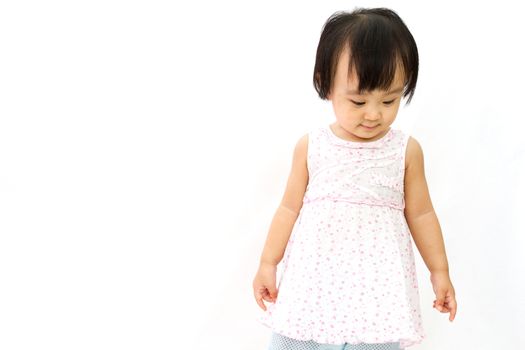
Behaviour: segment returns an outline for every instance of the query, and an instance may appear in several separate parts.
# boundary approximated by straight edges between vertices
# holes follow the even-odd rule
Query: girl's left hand
[[[430,277],[434,292],[436,296],[433,307],[442,313],[450,313],[449,319],[452,323],[455,317],[457,309],[457,304],[455,296],[455,291],[450,279],[448,272],[443,271],[431,273]]]

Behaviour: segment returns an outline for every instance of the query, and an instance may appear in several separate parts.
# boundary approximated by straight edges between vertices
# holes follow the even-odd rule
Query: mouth
[[[370,126],[360,125],[366,129],[371,130],[378,126],[378,125],[373,126],[369,127]]]

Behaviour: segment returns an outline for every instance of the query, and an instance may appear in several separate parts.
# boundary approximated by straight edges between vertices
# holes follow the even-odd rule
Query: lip
[[[378,126],[379,125],[372,126],[374,127],[369,127],[364,125],[360,125],[366,129],[371,130]]]

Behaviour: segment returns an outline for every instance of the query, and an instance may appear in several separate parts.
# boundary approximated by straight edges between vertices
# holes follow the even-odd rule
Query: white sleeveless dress
[[[392,128],[382,138],[369,142],[358,142],[341,139],[326,125],[309,131],[307,164],[309,173],[309,182],[305,193],[301,210],[292,231],[282,260],[278,265],[278,296],[275,303],[269,303],[266,311],[262,311],[259,321],[273,331],[272,344],[281,343],[280,347],[271,350],[302,350],[306,344],[330,344],[344,346],[339,349],[366,349],[366,345],[384,344],[385,348],[371,347],[367,349],[390,349],[393,342],[404,348],[420,343],[425,337],[420,311],[418,285],[410,231],[404,215],[404,170],[406,147],[409,136],[401,130]]]

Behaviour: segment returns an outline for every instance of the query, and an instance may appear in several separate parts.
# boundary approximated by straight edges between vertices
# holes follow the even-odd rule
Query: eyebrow
[[[398,93],[403,91],[404,87],[399,87],[395,89],[387,92],[386,91],[385,95],[389,95],[394,93]],[[359,92],[355,90],[348,90],[347,88],[346,93],[350,95],[355,95],[359,94]]]

